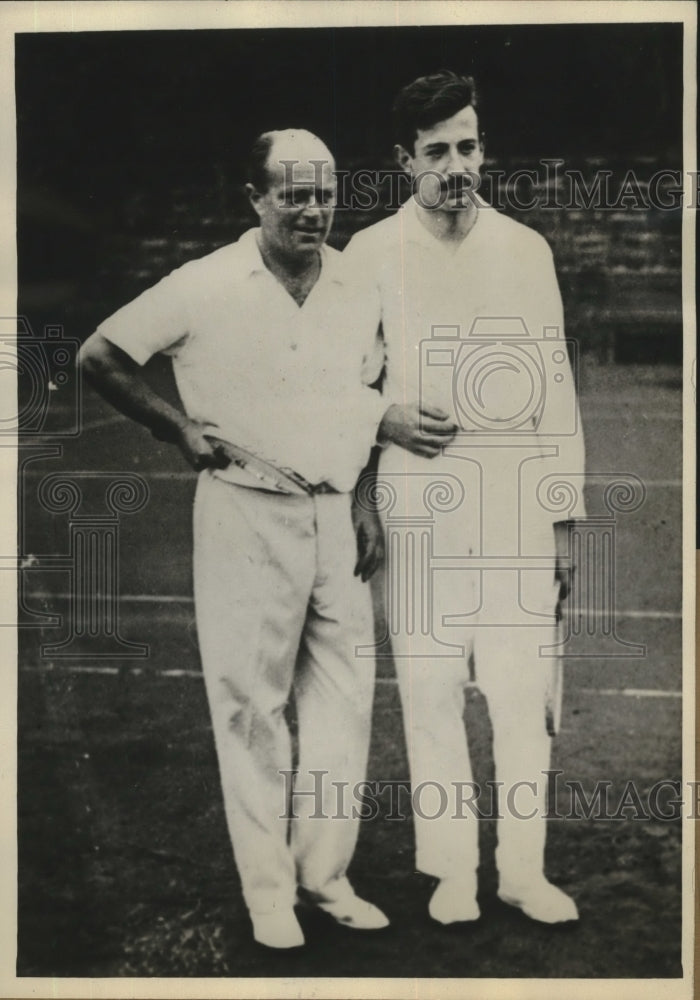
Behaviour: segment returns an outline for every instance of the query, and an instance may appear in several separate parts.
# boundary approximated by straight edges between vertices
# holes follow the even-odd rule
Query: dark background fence
[[[500,26],[217,31],[66,33],[17,36],[19,308],[33,324],[58,323],[82,339],[105,315],[177,265],[236,238],[253,220],[243,194],[245,156],[252,138],[265,127],[310,127],[326,140],[343,170],[392,168],[390,106],[397,89],[417,75],[445,67],[475,74],[480,90],[480,123],[487,134],[487,172],[530,168],[543,175],[542,159],[560,158],[563,172],[577,170],[590,191],[603,171],[608,171],[616,209],[584,204],[542,208],[547,192],[540,187],[539,207],[523,211],[508,203],[504,209],[545,234],[553,247],[567,313],[567,333],[604,361],[681,361],[681,209],[649,204],[647,183],[661,170],[682,172],[682,26],[659,24]],[[341,248],[353,232],[387,212],[381,200],[373,211],[338,211],[332,241]],[[618,198],[630,170],[638,181],[642,197]]]

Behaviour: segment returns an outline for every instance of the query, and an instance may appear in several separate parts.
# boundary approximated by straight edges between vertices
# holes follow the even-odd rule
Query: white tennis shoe
[[[253,935],[257,942],[270,948],[281,949],[289,949],[303,946],[306,942],[301,928],[292,909],[285,909],[268,913],[251,913],[250,915],[253,926]]]
[[[375,905],[357,896],[348,880],[344,878],[334,884],[329,892],[323,894],[307,893],[309,901],[333,918],[338,924],[357,930],[379,930],[389,926],[389,921],[385,914]]]
[[[499,898],[507,904],[518,907],[531,919],[548,924],[571,922],[579,919],[578,910],[573,899],[542,876],[538,879],[525,885],[514,885],[502,880],[498,893]]]
[[[479,920],[480,912],[476,897],[476,882],[473,878],[466,879],[462,877],[448,877],[441,880],[435,890],[430,900],[428,909],[432,919],[444,925],[460,922],[469,922]]]
[[[376,906],[354,895],[352,899],[318,904],[319,908],[328,914],[340,924],[356,930],[379,930],[389,926],[389,921],[385,914]]]

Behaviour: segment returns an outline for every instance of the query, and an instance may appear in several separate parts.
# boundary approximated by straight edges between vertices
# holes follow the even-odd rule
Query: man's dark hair
[[[271,131],[267,131],[258,136],[253,143],[249,153],[247,169],[247,179],[259,193],[265,193],[269,185],[269,175],[267,169],[267,165],[275,134]]]
[[[418,129],[427,129],[449,118],[467,106],[477,109],[477,96],[476,85],[473,77],[459,75],[451,71],[444,70],[418,78],[400,91],[393,105],[393,112],[395,141],[409,151],[413,152]]]

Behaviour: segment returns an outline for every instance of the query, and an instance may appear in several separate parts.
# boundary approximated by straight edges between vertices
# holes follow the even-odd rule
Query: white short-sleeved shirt
[[[529,465],[528,474],[569,479],[578,498],[568,516],[584,517],[583,493],[584,447],[575,385],[566,351],[563,310],[551,250],[541,235],[481,202],[474,227],[455,251],[433,236],[420,221],[415,201],[411,198],[396,214],[354,235],[344,253],[351,267],[376,286],[379,296],[386,365],[385,403],[422,401],[436,405],[453,416],[460,427],[469,426],[469,413],[482,411],[491,419],[507,417],[516,412],[518,399],[527,413],[527,391],[542,400],[531,429],[523,424],[513,433],[490,438],[462,436],[457,443],[502,446],[529,442],[548,459]],[[389,447],[383,458],[382,468],[413,469],[412,457]],[[488,502],[497,503],[504,488],[495,473],[494,483],[485,483]],[[551,523],[568,515],[541,512]],[[440,463],[430,465],[436,472]]]
[[[257,243],[258,230],[249,230],[236,242],[180,267],[100,324],[97,331],[142,365],[158,351],[171,355],[179,394],[188,417],[217,426],[217,435],[250,450],[279,466],[291,468],[312,483],[326,482],[342,492],[351,490],[369,455],[386,404],[379,393],[367,387],[378,377],[383,359],[376,349],[377,304],[370,289],[353,282],[339,252],[327,247],[322,248],[320,277],[300,308],[264,264]],[[224,478],[253,485],[247,474],[233,466],[221,473]]]

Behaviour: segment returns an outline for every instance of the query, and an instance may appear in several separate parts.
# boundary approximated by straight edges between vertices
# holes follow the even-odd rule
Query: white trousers
[[[194,507],[194,581],[198,636],[218,758],[228,828],[247,906],[252,912],[263,913],[294,904],[297,884],[321,896],[333,896],[333,884],[344,877],[358,839],[358,819],[334,819],[337,812],[336,781],[359,782],[366,774],[374,678],[374,660],[355,656],[355,648],[372,642],[372,619],[369,586],[353,576],[356,549],[348,494],[324,494],[313,497],[282,495],[225,483],[209,471],[200,474]],[[292,690],[295,696],[299,743],[297,791],[316,791],[315,795],[293,795],[291,825],[287,818],[291,741],[283,711]]]
[[[394,454],[387,457],[395,501],[383,518],[389,547],[387,613],[402,705],[413,795],[421,785],[419,813],[414,810],[417,869],[440,878],[455,875],[474,878],[478,864],[478,820],[463,800],[473,798],[472,774],[464,720],[465,687],[469,680],[468,658],[473,655],[476,681],[487,701],[492,730],[496,783],[502,783],[498,795],[498,844],[496,858],[500,876],[516,884],[541,875],[544,867],[546,794],[551,742],[546,729],[546,689],[554,661],[540,655],[540,647],[556,643],[555,609],[559,590],[554,577],[554,537],[552,525],[539,523],[520,548],[537,556],[539,568],[523,570],[507,566],[507,552],[501,551],[500,569],[470,569],[466,558],[484,550],[489,542],[475,528],[479,515],[468,482],[461,502],[435,510],[426,518],[426,485],[463,468],[458,462],[406,460],[400,475]],[[504,499],[484,494],[480,502],[497,506]],[[489,795],[480,805],[490,812]],[[403,585],[411,592],[400,594]],[[449,490],[437,498],[444,501]]]

